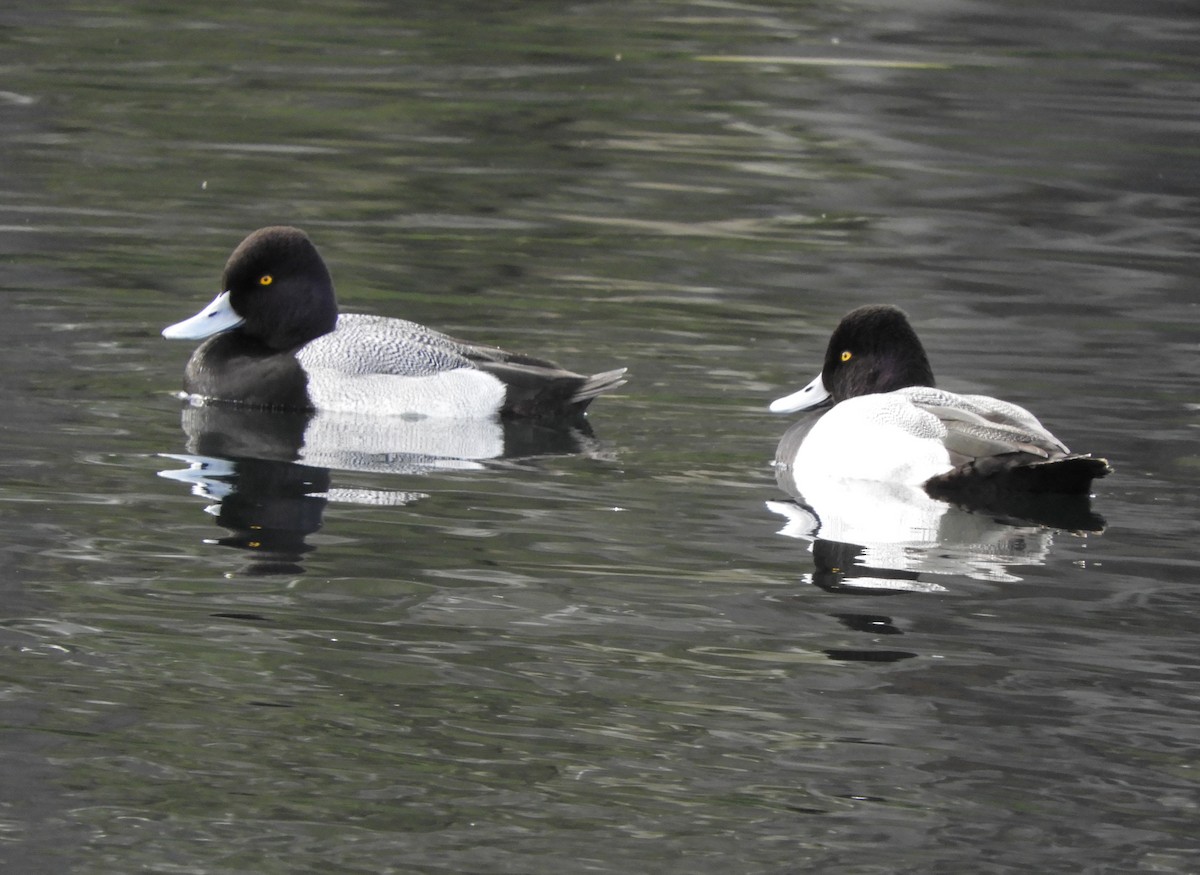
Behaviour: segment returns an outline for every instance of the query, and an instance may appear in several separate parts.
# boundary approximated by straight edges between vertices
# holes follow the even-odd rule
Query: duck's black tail
[[[1086,455],[1068,455],[1053,459],[1040,459],[1025,453],[1012,453],[973,461],[928,481],[925,486],[927,493],[936,498],[953,500],[952,496],[963,492],[992,491],[999,493],[1086,495],[1089,491],[1093,480],[1108,475],[1112,470],[1106,460]]]
[[[628,381],[624,378],[627,368],[620,368],[614,370],[598,373],[586,378],[582,384],[577,387],[569,403],[586,405],[600,394],[623,385]]]
[[[1098,532],[1104,528],[1104,519],[1090,511],[1088,496],[1093,480],[1106,476],[1112,471],[1106,460],[1086,455],[1069,455],[1053,459],[1040,459],[1024,453],[1014,453],[970,462],[926,482],[925,490],[931,497],[956,504],[969,510],[1040,523],[1066,529]]]
[[[625,368],[600,373],[587,377],[549,365],[528,364],[515,362],[494,362],[482,361],[475,364],[479,368],[493,374],[505,383],[506,397],[500,414],[505,418],[562,419],[581,415],[598,395],[624,385]]]

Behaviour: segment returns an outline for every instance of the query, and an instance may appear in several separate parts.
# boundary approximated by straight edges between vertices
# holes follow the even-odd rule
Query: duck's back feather
[[[306,369],[335,370],[350,376],[372,375],[429,376],[458,368],[472,368],[467,353],[469,346],[411,321],[363,314],[341,314],[338,319],[335,330],[313,340],[297,351],[296,357]]]

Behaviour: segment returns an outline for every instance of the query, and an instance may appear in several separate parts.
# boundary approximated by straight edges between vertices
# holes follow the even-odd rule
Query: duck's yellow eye
[[[273,280],[273,276],[269,274],[263,274],[259,279],[260,285],[264,286],[268,286],[272,284]]]
[[[850,360],[853,356],[852,352],[848,351],[843,351],[840,355],[841,362],[846,362]]]

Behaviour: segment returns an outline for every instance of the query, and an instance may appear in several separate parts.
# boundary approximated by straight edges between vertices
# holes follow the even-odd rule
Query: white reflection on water
[[[485,462],[573,454],[601,454],[585,418],[554,422],[385,417],[343,413],[274,411],[225,405],[188,404],[182,411],[182,425],[187,437],[185,453],[160,453],[160,457],[183,463],[187,467],[160,471],[158,476],[189,485],[193,494],[210,502],[204,509],[230,534],[206,543],[237,548],[254,554],[250,571],[260,574],[298,573],[304,556],[315,548],[307,539],[322,527],[326,505],[331,502],[380,507],[401,507],[430,497],[428,493],[334,484],[335,472],[418,475],[441,471],[486,471]]]
[[[243,455],[340,470],[386,473],[417,473],[435,468],[480,469],[478,461],[500,457],[504,452],[504,430],[498,419],[461,420],[432,418],[382,417],[323,411],[310,415],[251,410],[215,405],[190,405],[184,408],[181,421],[191,450],[204,456],[208,447],[216,455]]]
[[[809,581],[825,587],[909,591],[943,591],[943,585],[919,579],[921,574],[954,575],[995,582],[1016,582],[1021,580],[1012,567],[1044,565],[1053,543],[1054,529],[1035,520],[967,510],[929,497],[923,490],[902,484],[828,478],[782,468],[776,470],[780,484],[796,501],[767,501],[767,508],[787,520],[779,534],[808,541],[817,567]]]

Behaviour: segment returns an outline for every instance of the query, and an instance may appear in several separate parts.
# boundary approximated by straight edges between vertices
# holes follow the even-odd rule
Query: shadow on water
[[[382,507],[403,506],[428,497],[428,493],[374,488],[339,488],[334,485],[333,471],[418,475],[437,470],[485,470],[485,463],[549,456],[599,453],[588,419],[581,416],[557,422],[494,419],[454,420],[275,411],[211,404],[185,406],[181,423],[187,437],[185,454],[164,453],[160,456],[186,464],[185,468],[160,471],[160,476],[188,484],[194,494],[212,502],[206,509],[230,534],[209,543],[251,552],[255,558],[246,570],[250,575],[302,573],[304,556],[315,549],[307,538],[322,527],[325,508],[331,502]]]

